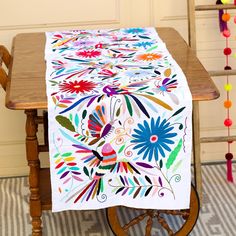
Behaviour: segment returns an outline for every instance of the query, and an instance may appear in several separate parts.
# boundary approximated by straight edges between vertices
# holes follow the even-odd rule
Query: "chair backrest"
[[[3,89],[6,90],[6,86],[8,81],[8,77],[7,73],[4,69],[3,67],[3,63],[5,64],[6,68],[9,68],[11,61],[12,58],[8,50],[2,45],[0,45],[0,83]]]

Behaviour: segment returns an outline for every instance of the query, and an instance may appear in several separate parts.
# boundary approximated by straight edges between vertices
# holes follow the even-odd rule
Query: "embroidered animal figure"
[[[87,199],[85,200],[87,201],[91,198],[93,199],[94,197],[99,195],[101,191],[102,193],[103,191],[103,181],[102,177],[107,173],[111,171],[111,169],[115,166],[117,159],[117,155],[115,151],[109,143],[106,143],[102,148],[101,152],[102,156],[97,152],[96,151],[92,151],[99,164],[97,169],[93,177],[93,179],[82,191],[77,197],[74,201],[74,203],[78,202],[82,197]]]

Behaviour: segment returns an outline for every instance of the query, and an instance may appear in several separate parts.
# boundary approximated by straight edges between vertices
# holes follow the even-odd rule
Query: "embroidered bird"
[[[93,150],[88,147],[80,145],[74,144],[73,146],[79,149],[75,152],[85,156],[80,159],[89,167],[97,167],[96,171],[92,177],[91,182],[86,185],[83,189],[78,191],[79,194],[74,201],[74,203],[78,202],[80,199],[88,201],[89,199],[93,199],[97,196],[104,191],[103,176],[109,173],[123,173],[140,174],[138,169],[147,168],[151,169],[153,167],[147,164],[140,162],[134,162],[132,163],[124,159],[118,160],[116,151],[113,148],[109,142],[103,145],[101,152],[101,156],[97,151]]]
[[[107,173],[110,172],[116,163],[117,159],[117,155],[115,151],[109,143],[107,143],[102,147],[101,156],[97,151],[91,150],[92,154],[87,160],[85,158],[85,162],[92,161],[93,165],[97,165],[98,167],[93,177],[92,176],[92,181],[87,185],[77,197],[74,201],[74,203],[78,202],[82,197],[87,199],[85,200],[87,201],[91,198],[93,199],[95,196],[100,194],[101,191],[102,193],[104,188],[103,185],[103,181],[102,177]],[[81,146],[76,145],[72,145],[79,148],[81,148]]]

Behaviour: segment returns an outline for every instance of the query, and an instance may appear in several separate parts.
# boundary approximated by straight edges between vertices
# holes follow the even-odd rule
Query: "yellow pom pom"
[[[229,4],[230,2],[230,0],[222,0],[220,1],[224,4]]]
[[[224,88],[226,91],[231,91],[232,89],[232,84],[226,84],[225,83]]]

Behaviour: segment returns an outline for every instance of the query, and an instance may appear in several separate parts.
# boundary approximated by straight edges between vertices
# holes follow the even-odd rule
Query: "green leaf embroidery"
[[[177,145],[173,151],[171,153],[166,163],[166,168],[169,169],[172,165],[176,159],[177,156],[181,149],[182,145],[182,139],[180,139]]]
[[[181,165],[183,160],[184,159],[180,160],[174,165],[173,169],[173,173],[177,171],[177,170]]]
[[[87,114],[87,110],[84,110],[82,114],[82,118],[84,119],[85,118]]]
[[[87,168],[87,167],[84,166],[83,170],[85,174],[89,177],[89,172]]]
[[[92,176],[94,169],[93,167],[90,172],[91,176]]]
[[[58,153],[54,155],[53,158],[57,158],[60,154],[61,153]]]
[[[100,180],[100,191],[103,192],[104,190],[104,185],[102,177]]]
[[[159,162],[159,164],[160,170],[163,166],[163,162],[162,158]]]
[[[73,125],[69,119],[63,116],[59,115],[55,117],[57,118],[56,119],[59,124],[69,130],[73,132],[75,132],[75,129]]]
[[[71,115],[70,113],[69,116],[70,121],[72,121],[73,117],[72,113]]]
[[[142,35],[138,35],[140,38],[145,39],[150,39],[150,37]]]
[[[62,157],[67,157],[72,155],[72,153],[70,152],[66,152],[68,153],[64,153],[63,152]]]
[[[130,116],[134,115],[133,114],[132,106],[127,96],[124,96],[125,98],[126,103]]]
[[[146,89],[150,87],[148,86],[144,87],[141,88],[137,90],[140,91],[141,91]]]
[[[104,141],[103,141],[99,143],[97,147],[99,147],[104,146],[102,145],[106,142]]]
[[[119,107],[116,113],[116,117],[118,117],[120,114],[121,108]]]
[[[182,112],[185,108],[186,107],[183,107],[181,108],[174,113],[171,117],[173,117],[177,115]]]
[[[149,52],[157,48],[158,48],[158,46],[154,46],[150,48],[146,51]]]
[[[119,154],[124,150],[125,146],[125,144],[122,146],[121,147],[118,151],[118,155]]]

